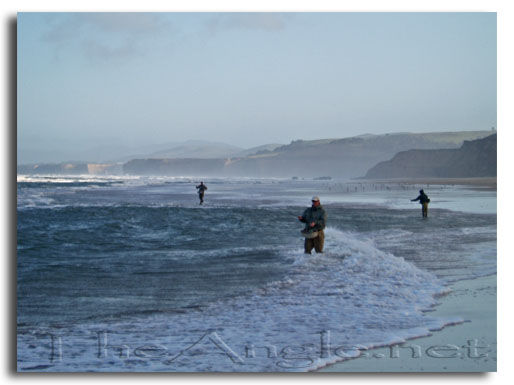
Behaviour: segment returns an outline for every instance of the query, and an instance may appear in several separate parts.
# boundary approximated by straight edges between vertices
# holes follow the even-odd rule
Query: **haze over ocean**
[[[190,140],[220,141],[246,148],[269,143],[287,143],[297,139],[339,138],[369,133],[487,130],[496,125],[496,13],[346,13],[18,13],[18,163],[82,160],[91,162],[109,160],[109,152]]]

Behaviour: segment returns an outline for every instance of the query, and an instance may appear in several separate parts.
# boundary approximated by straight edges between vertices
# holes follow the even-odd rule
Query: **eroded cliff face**
[[[122,170],[122,165],[118,164],[89,164],[87,165],[88,169],[88,173],[92,175],[116,175],[121,174]]]
[[[366,178],[372,178],[376,179],[385,178],[422,177],[492,177],[497,175],[497,135],[493,134],[485,138],[472,141],[465,141],[463,145],[458,149],[426,150],[412,150],[400,152],[394,156],[391,160],[379,163],[366,173]]]
[[[89,174],[87,163],[62,163],[60,164],[42,164],[22,165],[17,167],[18,174],[55,174],[70,175],[74,175]]]
[[[61,163],[59,164],[41,164],[21,165],[17,167],[18,174],[37,175],[120,175],[122,172],[122,164],[110,164],[76,163]]]

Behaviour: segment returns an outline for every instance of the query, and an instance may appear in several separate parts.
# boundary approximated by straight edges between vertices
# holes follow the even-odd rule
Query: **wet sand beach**
[[[449,286],[451,293],[439,298],[440,304],[435,307],[431,315],[438,317],[460,317],[465,321],[459,324],[448,326],[439,331],[433,331],[431,336],[409,340],[402,344],[363,351],[359,358],[339,362],[318,370],[322,372],[481,372],[496,371],[497,365],[496,303],[497,279],[496,275],[455,282]]]

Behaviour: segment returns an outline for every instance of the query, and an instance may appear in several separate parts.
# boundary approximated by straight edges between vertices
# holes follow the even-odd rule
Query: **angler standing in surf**
[[[205,185],[204,185],[203,181],[199,183],[201,184],[199,185],[197,185],[196,188],[198,191],[200,202],[200,204],[203,204],[204,201],[203,201],[205,190],[207,190],[207,186]]]
[[[428,204],[430,201],[430,200],[423,190],[421,190],[419,191],[419,195],[417,198],[410,200],[413,201],[419,201],[422,206],[422,217],[425,218],[428,216]]]
[[[303,215],[298,217],[301,222],[306,223],[305,229],[302,230],[302,234],[305,238],[304,248],[306,254],[311,254],[313,247],[317,253],[323,253],[324,239],[324,231],[326,223],[326,213],[320,202],[319,197],[315,196],[312,199],[312,206],[304,211]]]

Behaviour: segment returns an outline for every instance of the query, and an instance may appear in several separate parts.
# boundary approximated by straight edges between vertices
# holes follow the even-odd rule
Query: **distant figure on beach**
[[[422,206],[422,217],[425,218],[428,216],[428,204],[430,201],[430,200],[423,190],[420,190],[419,192],[419,196],[411,201],[419,201]]]
[[[315,196],[312,199],[312,206],[304,211],[303,216],[298,216],[298,220],[306,224],[305,228],[302,232],[302,234],[305,238],[304,248],[306,254],[311,254],[313,247],[317,253],[322,253],[324,244],[324,231],[326,223],[326,213],[320,202],[319,197]]]
[[[201,180],[200,185],[197,185],[196,188],[198,191],[200,202],[200,204],[203,204],[204,200],[203,201],[205,190],[207,190],[207,186]]]

